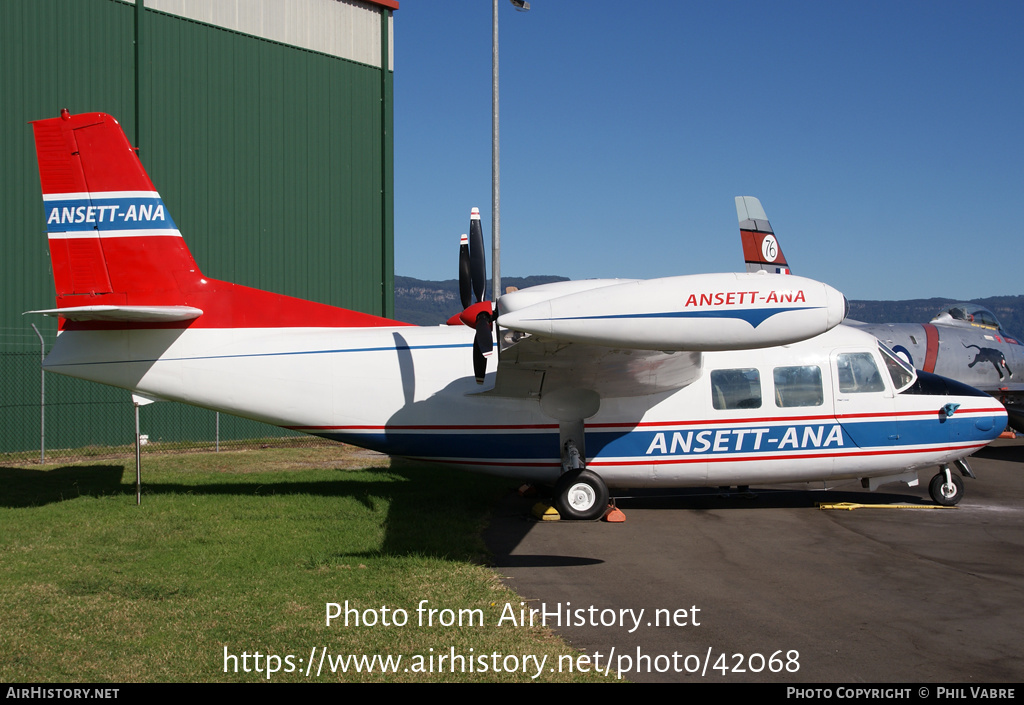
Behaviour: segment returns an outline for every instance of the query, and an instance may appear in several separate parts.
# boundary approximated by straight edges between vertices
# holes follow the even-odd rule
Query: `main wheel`
[[[941,471],[932,478],[929,487],[930,497],[938,504],[944,506],[954,506],[962,499],[964,492],[964,481],[957,475],[950,473],[948,482],[947,483],[945,471]]]
[[[603,516],[608,507],[609,493],[607,487],[601,478],[593,472],[584,469],[567,472],[559,479],[555,489],[555,506],[562,518],[577,520],[597,520]]]

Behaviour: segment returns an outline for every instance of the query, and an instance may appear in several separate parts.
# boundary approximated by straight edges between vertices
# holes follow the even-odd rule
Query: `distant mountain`
[[[419,325],[435,325],[442,324],[461,310],[457,280],[429,281],[400,276],[395,276],[395,316],[398,320]],[[892,301],[850,300],[850,318],[869,323],[927,323],[949,304],[958,302],[952,299],[932,298]],[[1007,332],[1024,335],[1024,296],[997,296],[971,300],[993,311]],[[549,275],[524,277],[502,277],[502,287],[514,286],[520,288],[558,281],[568,281],[567,277]],[[491,284],[488,280],[488,298]]]

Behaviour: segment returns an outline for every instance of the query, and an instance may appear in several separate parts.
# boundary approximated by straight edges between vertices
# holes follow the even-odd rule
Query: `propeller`
[[[459,286],[461,302],[464,309],[458,318],[466,325],[476,330],[473,347],[473,362],[475,378],[478,384],[483,384],[486,371],[486,360],[493,352],[492,327],[494,316],[492,302],[483,300],[486,286],[486,266],[483,237],[479,209],[474,207],[471,211],[470,230],[469,236],[462,235],[460,243],[459,266]],[[476,303],[472,303],[475,296]]]

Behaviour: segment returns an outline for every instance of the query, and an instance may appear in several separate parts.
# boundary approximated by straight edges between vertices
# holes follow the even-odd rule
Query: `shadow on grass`
[[[378,551],[327,554],[310,556],[310,568],[356,559],[414,555],[438,557],[479,562],[485,560],[489,551],[496,566],[530,565],[543,566],[586,565],[601,561],[586,555],[513,556],[516,547],[537,522],[530,517],[530,508],[537,499],[523,500],[510,491],[514,481],[469,473],[443,466],[395,460],[387,467],[332,470],[322,482],[296,479],[289,475],[232,475],[228,481],[205,483],[147,481],[143,467],[143,506],[140,511],[146,511],[146,499],[169,495],[264,497],[309,495],[316,497],[353,499],[371,512],[386,504],[387,508],[381,515],[385,531]],[[829,492],[755,488],[753,493],[723,492],[714,489],[617,491],[617,505],[623,509],[691,511],[814,508],[818,502],[859,502],[872,505],[896,504],[931,505],[930,499],[907,493],[833,490]],[[134,475],[123,465],[77,465],[45,470],[34,468],[0,468],[0,506],[12,508],[39,506],[85,497],[134,496]],[[484,544],[481,533],[489,521]]]
[[[84,496],[95,497],[125,494],[122,478],[125,470],[123,465],[70,465],[46,470],[36,468],[0,467],[0,487],[4,488],[0,496],[0,506],[10,508],[38,506],[75,499]],[[134,484],[130,490],[134,494]]]
[[[185,483],[147,480],[143,464],[142,511],[146,511],[147,499],[168,495],[257,497],[306,496],[353,499],[371,511],[388,506],[383,514],[384,538],[379,550],[370,552],[315,556],[310,560],[321,565],[344,559],[405,555],[418,555],[482,561],[488,552],[479,537],[490,510],[511,485],[510,481],[435,465],[393,460],[390,467],[327,470],[329,479],[318,481],[293,480],[291,475],[233,475],[238,481]],[[35,507],[87,497],[135,496],[134,474],[121,465],[77,465],[52,469],[0,468],[0,507],[16,508]]]

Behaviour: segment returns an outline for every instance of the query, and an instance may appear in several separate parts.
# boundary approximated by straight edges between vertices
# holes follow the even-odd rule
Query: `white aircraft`
[[[964,486],[948,467],[989,442],[1005,427],[1006,413],[991,397],[952,382],[922,385],[912,369],[867,334],[838,325],[846,313],[846,300],[836,289],[808,279],[760,274],[713,274],[650,280],[595,280],[549,284],[507,294],[497,303],[469,303],[468,280],[476,279],[477,299],[483,292],[482,237],[474,215],[467,281],[464,325],[420,327],[207,278],[201,272],[117,121],[104,114],[71,115],[63,110],[61,117],[33,122],[58,307],[36,313],[59,316],[61,331],[44,364],[47,370],[125,388],[138,395],[198,405],[389,453],[555,485],[556,506],[566,518],[596,519],[606,512],[610,488],[714,486],[859,479],[872,488],[898,479],[916,485],[918,467],[940,465],[931,494],[944,505],[959,501]],[[490,319],[495,318],[500,330],[496,347]]]
[[[844,325],[855,326],[875,336],[912,365],[918,365],[923,372],[939,374],[964,383],[988,393],[1000,400],[1007,409],[1011,425],[1024,433],[1024,364],[1024,345],[1017,337],[1006,332],[994,314],[979,304],[957,303],[945,307],[926,324],[906,323],[871,324],[847,319]],[[763,271],[789,273],[789,266],[759,200],[753,197],[735,197],[745,261],[749,272]]]

